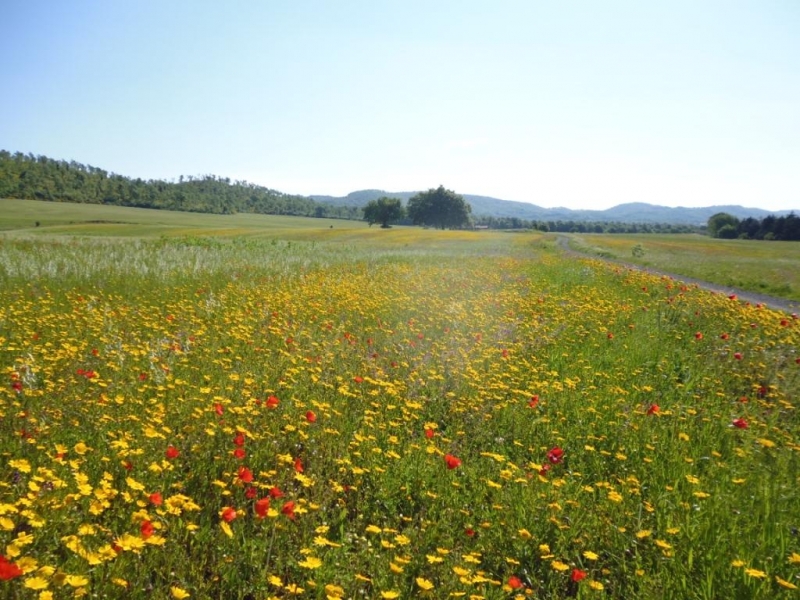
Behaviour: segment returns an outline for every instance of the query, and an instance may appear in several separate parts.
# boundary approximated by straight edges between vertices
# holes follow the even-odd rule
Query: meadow
[[[796,411],[800,376],[800,322],[796,317],[656,276],[595,260],[564,257],[548,235],[367,228],[365,224],[309,219],[192,215],[183,220],[149,211],[78,218],[38,213],[39,227],[4,211],[0,219],[0,310],[0,597],[20,599],[107,598],[521,598],[794,598],[800,585],[800,428]]]
[[[583,235],[572,235],[574,248],[602,256],[658,269],[705,281],[800,302],[800,244],[793,242],[768,242],[753,240],[723,240],[695,234],[665,235],[642,234],[630,235]]]

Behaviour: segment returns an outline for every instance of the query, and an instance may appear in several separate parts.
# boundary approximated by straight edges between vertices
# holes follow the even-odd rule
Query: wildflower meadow
[[[380,232],[364,229],[338,241],[329,230],[327,241],[205,237],[113,238],[52,236],[0,238],[0,599],[106,598],[333,599],[356,598],[795,598],[800,594],[800,321],[797,316],[601,261],[567,257],[543,234],[425,231],[401,228]]]

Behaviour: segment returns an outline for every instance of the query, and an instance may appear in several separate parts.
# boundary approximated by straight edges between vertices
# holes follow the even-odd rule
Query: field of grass
[[[725,286],[730,286],[800,302],[800,244],[793,242],[770,242],[751,240],[721,240],[699,235],[652,235],[648,234],[628,235],[572,235],[576,248],[625,261],[652,267]]]
[[[270,227],[266,216],[258,234],[240,237],[213,234],[222,217],[198,225],[192,237],[153,229],[152,214],[122,235],[63,234],[56,223],[0,236],[0,597],[41,600],[83,597],[265,599],[282,598],[794,598],[800,583],[800,425],[796,411],[800,376],[800,321],[663,278],[588,259],[563,258],[547,235],[351,227]]]

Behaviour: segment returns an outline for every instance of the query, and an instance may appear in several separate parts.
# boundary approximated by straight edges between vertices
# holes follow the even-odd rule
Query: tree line
[[[464,228],[511,229],[582,233],[679,233],[696,232],[697,228],[685,225],[624,223],[620,222],[544,221],[471,214],[471,207],[461,196],[443,186],[416,194],[405,206],[397,199],[383,198],[370,202],[364,207],[335,205],[316,201],[308,197],[284,193],[251,183],[210,175],[181,177],[176,181],[131,178],[75,161],[57,160],[45,156],[0,150],[0,198],[9,198],[98,204],[221,214],[253,213],[362,220],[388,227],[390,223],[425,225],[440,228]],[[750,218],[740,221],[728,214],[712,232],[711,222],[717,214],[709,220],[709,233],[718,237],[745,237],[753,239],[800,239],[800,217],[791,214],[785,217],[769,216],[760,220]]]
[[[513,217],[478,216],[474,218],[474,226],[492,229],[502,229],[506,230],[521,229],[536,230],[546,232],[573,233],[695,233],[700,229],[691,225],[660,223],[630,223],[611,221],[539,220],[529,220]]]
[[[712,215],[709,219],[707,225],[708,234],[714,237],[724,239],[744,239],[790,241],[800,241],[800,217],[793,212],[781,216],[769,215],[761,219],[750,217],[741,220],[734,216],[727,213],[722,212]]]
[[[111,205],[220,214],[253,213],[351,219],[362,219],[362,209],[352,206],[334,206],[320,203],[303,196],[287,194],[244,181],[237,181],[212,175],[180,177],[178,182],[127,177],[75,161],[55,160],[45,156],[0,150],[0,198],[11,198]]]

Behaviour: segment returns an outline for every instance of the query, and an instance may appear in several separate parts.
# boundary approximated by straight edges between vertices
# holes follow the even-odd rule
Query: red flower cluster
[[[548,461],[552,464],[557,464],[563,461],[564,451],[559,447],[554,447],[547,453],[547,457]]]
[[[450,454],[446,454],[444,458],[447,468],[450,470],[457,468],[462,464],[462,461],[458,458]]]
[[[231,507],[225,507],[220,515],[225,522],[229,523],[236,519],[237,515],[237,511]]]
[[[0,555],[0,580],[9,580],[23,575],[22,571],[16,564],[9,562],[6,556]]]
[[[148,520],[143,520],[140,526],[140,530],[142,538],[145,539],[151,537],[154,532],[154,527],[152,523]]]
[[[588,576],[588,572],[581,570],[575,567],[572,571],[570,578],[574,583],[580,582]]]

